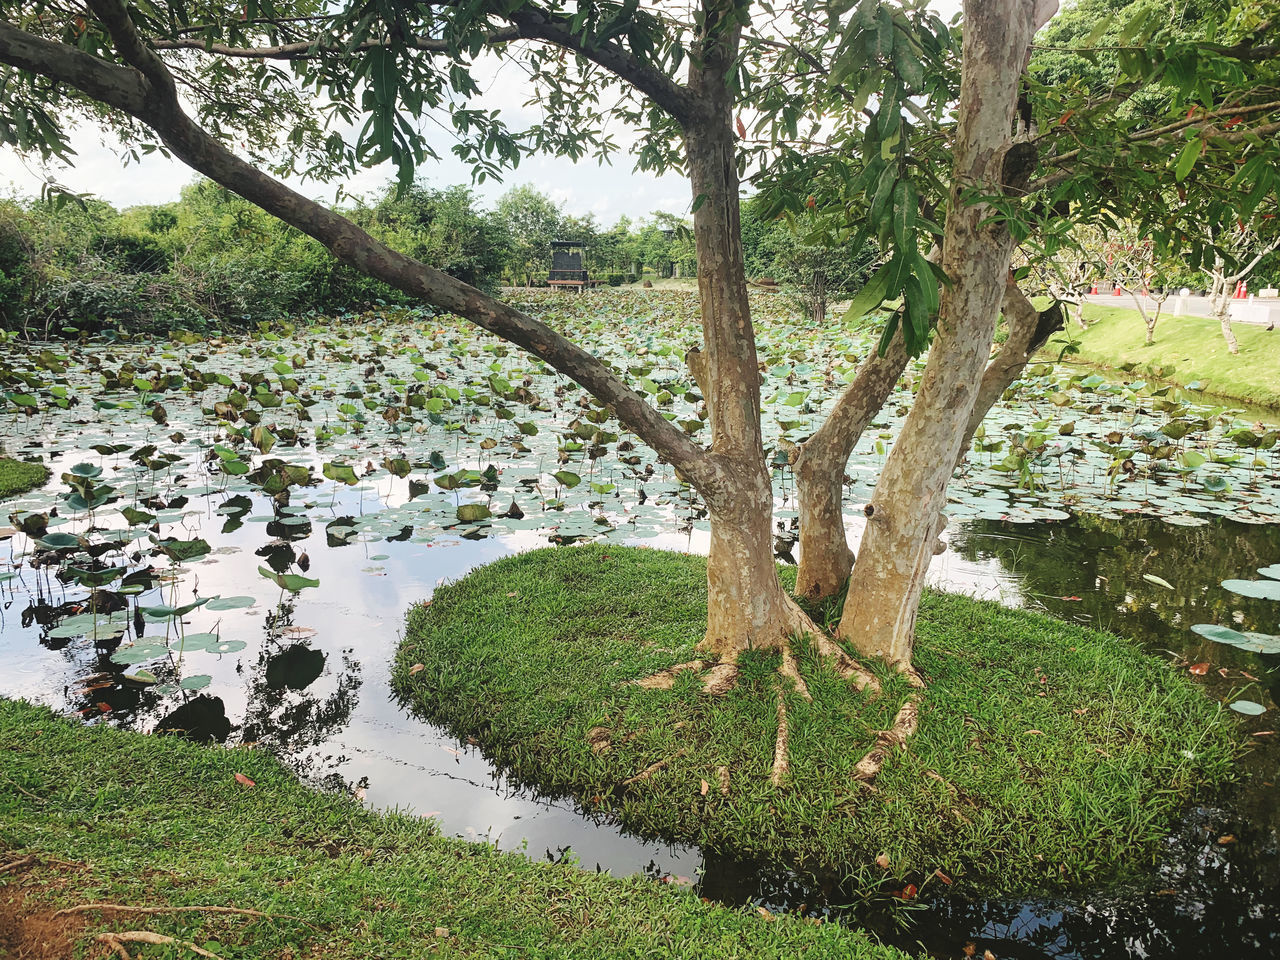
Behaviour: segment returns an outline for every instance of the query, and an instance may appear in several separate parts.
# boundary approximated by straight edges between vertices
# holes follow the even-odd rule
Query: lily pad
[[[1222,586],[1233,593],[1253,598],[1280,601],[1280,580],[1269,580],[1253,581],[1236,579],[1222,580]]]

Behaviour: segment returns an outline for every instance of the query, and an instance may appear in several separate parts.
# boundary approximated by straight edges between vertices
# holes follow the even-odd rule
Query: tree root
[[[703,692],[715,696],[723,696],[736,686],[738,674],[737,664],[721,662],[711,667],[708,671],[703,683]]]
[[[788,747],[788,728],[784,694],[780,683],[776,690],[777,716],[778,728],[775,744],[774,757],[770,779],[773,786],[777,788],[781,786],[789,770]]]
[[[651,764],[639,773],[623,781],[621,786],[630,786],[637,783],[645,781],[664,768],[669,765],[671,761],[686,754],[687,750],[682,748],[669,757],[664,758]]]
[[[790,680],[794,686],[797,693],[807,701],[812,701],[812,697],[808,689],[807,685],[799,671],[797,662],[792,648],[789,643],[783,650],[781,664],[779,670],[782,676]]]
[[[682,663],[634,681],[636,685],[649,689],[667,690],[672,688],[680,674],[689,671],[706,674],[702,684],[704,692],[710,695],[721,696],[727,693],[736,686],[738,671],[736,664],[729,662],[718,662],[699,659]]]
[[[865,784],[875,779],[886,761],[896,749],[904,747],[906,742],[917,730],[919,719],[919,702],[925,685],[923,680],[915,670],[908,670],[907,675],[915,691],[906,699],[889,728],[878,733],[876,743],[855,767],[855,778]]]
[[[149,907],[121,905],[110,903],[88,903],[58,910],[52,916],[57,917],[84,912],[114,912],[144,914],[149,915],[191,912],[240,915],[271,920],[284,919],[302,922],[300,918],[284,915],[273,915],[250,909],[219,906],[183,906]]]
[[[0,874],[12,871],[16,871],[20,870],[24,867],[35,864],[35,856],[25,856],[20,858],[0,864]]]
[[[707,669],[709,665],[707,661],[699,659],[675,665],[667,669],[634,681],[636,685],[649,689],[671,689],[674,685],[679,674],[685,671],[692,670],[700,673]]]
[[[217,955],[202,948],[193,942],[147,931],[124,931],[120,932],[96,934],[94,940],[108,946],[115,955],[126,960],[135,960],[124,944],[129,943],[138,943],[158,945],[175,945],[186,949],[207,960],[224,960]]]
[[[819,654],[832,662],[839,675],[852,682],[855,688],[860,691],[868,690],[873,693],[881,692],[881,684],[872,673],[851,657],[837,644],[822,634],[814,634],[814,643]]]

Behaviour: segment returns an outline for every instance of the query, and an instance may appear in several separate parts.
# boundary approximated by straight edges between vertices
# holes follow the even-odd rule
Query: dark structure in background
[[[585,247],[583,243],[577,241],[555,240],[551,242],[552,254],[552,261],[548,279],[548,285],[580,290],[594,285],[583,266]]]

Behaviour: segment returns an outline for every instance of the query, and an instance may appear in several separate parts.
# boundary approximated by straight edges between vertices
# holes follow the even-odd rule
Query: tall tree
[[[526,286],[531,285],[534,274],[546,274],[551,262],[551,241],[556,239],[565,219],[558,205],[549,197],[528,184],[511,188],[498,199],[496,210],[499,221],[504,224],[510,239],[509,263],[513,274],[517,277],[523,276]]]
[[[840,635],[909,672],[914,618],[952,470],[982,395],[1018,364],[989,356],[1000,303],[1030,321],[1038,316],[1008,282],[1010,259],[1027,209],[1089,193],[1058,166],[1034,183],[1037,150],[1018,95],[1033,35],[1056,5],[1032,0],[968,0],[957,92],[951,33],[923,4],[864,1],[856,6],[799,5],[786,38],[759,35],[747,0],[701,0],[688,21],[665,9],[641,10],[635,3],[497,3],[349,4],[323,9],[299,0],[230,11],[213,5],[127,5],[125,0],[89,0],[89,16],[39,0],[9,1],[0,31],[0,62],[12,67],[0,133],[21,146],[56,151],[65,144],[57,118],[79,111],[103,118],[139,147],[160,147],[317,240],[350,265],[517,344],[583,385],[700,491],[710,514],[706,686],[723,690],[745,649],[780,649],[784,671],[803,693],[789,638],[806,631],[856,684],[875,683],[781,588],[772,557],[773,488],[761,430],[759,368],[743,264],[739,210],[740,174],[782,143],[813,143],[833,96],[847,104],[861,165],[855,177],[867,202],[861,212],[887,258],[854,306],[867,313],[887,298],[904,301],[867,371],[932,346],[915,405],[876,489],[867,534],[849,582]],[[689,180],[702,319],[702,346],[689,357],[707,403],[711,445],[704,450],[634,391],[617,372],[549,326],[379,242],[343,217],[285,187],[272,172],[337,177],[363,163],[390,159],[407,185],[430,149],[410,116],[447,105],[459,137],[455,151],[484,175],[530,151],[555,150],[574,157],[610,149],[604,120],[619,117],[637,125],[641,164],[682,168]],[[512,132],[493,113],[473,107],[472,58],[487,47],[521,60],[550,108],[533,128]],[[837,452],[874,397],[845,394],[835,406]],[[892,745],[915,726],[911,702],[862,769],[872,777]],[[843,473],[848,454],[817,464],[826,488]],[[838,509],[826,535],[840,538],[842,577],[850,574]],[[365,123],[348,142],[325,121]],[[922,130],[937,153],[916,155]],[[751,139],[741,114],[757,107]],[[940,123],[958,96],[955,122]],[[809,98],[805,75],[824,95]],[[803,205],[807,188],[788,198]]]

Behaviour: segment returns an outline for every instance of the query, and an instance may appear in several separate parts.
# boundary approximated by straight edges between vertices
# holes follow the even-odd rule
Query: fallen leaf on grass
[[[1026,731],[1024,735],[1044,735],[1043,732],[1037,729],[1031,729]]]
[[[246,787],[252,788],[256,785],[255,781],[242,773],[236,772],[234,775],[235,781]]]
[[[411,676],[416,674],[424,670],[425,668],[424,664],[420,663],[416,663],[411,666],[408,672]]]
[[[1197,676],[1205,676],[1208,672],[1210,666],[1208,662],[1202,662],[1193,664],[1188,667],[1188,672]]]
[[[953,880],[939,869],[935,869],[934,876],[946,885],[952,885]]]
[[[439,926],[434,928],[434,936],[441,938],[446,938],[450,936],[450,928]]]
[[[704,779],[700,781],[700,794],[705,797],[708,793],[710,787],[709,782]]]
[[[890,860],[887,854],[881,853],[875,860],[876,865],[883,869],[887,870],[890,865]]]

